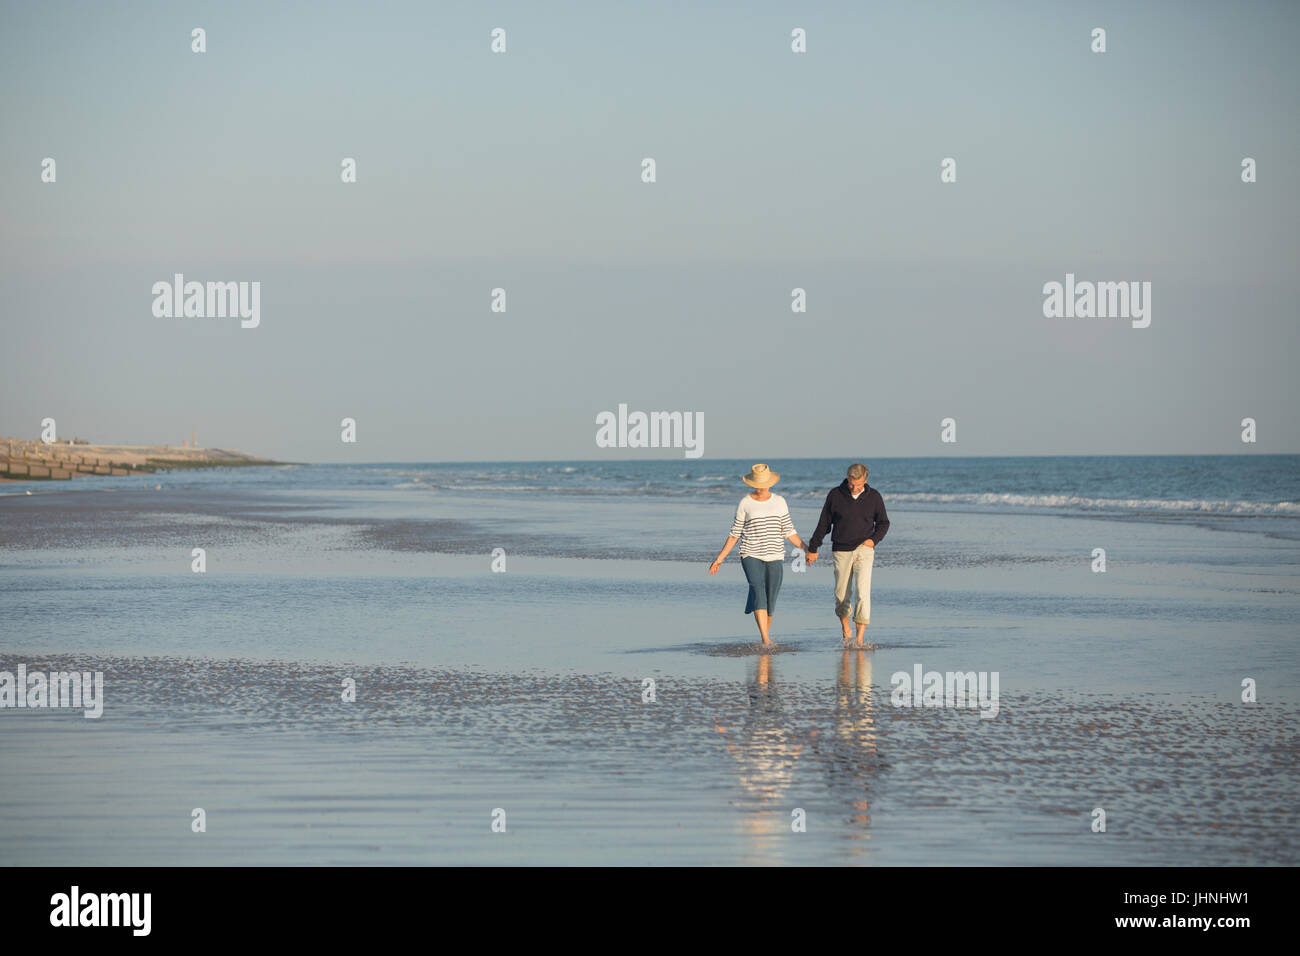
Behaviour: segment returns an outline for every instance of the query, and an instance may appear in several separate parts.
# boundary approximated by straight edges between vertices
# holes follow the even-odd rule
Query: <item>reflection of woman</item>
[[[749,594],[744,613],[753,613],[763,644],[770,645],[770,625],[782,579],[785,554],[783,539],[787,539],[802,550],[804,545],[793,526],[785,499],[769,491],[781,478],[764,464],[756,464],[742,480],[756,490],[740,501],[730,534],[719,554],[709,568],[709,574],[716,574],[722,562],[739,540],[742,567],[749,584]]]
[[[728,750],[740,765],[739,772],[741,786],[752,796],[767,804],[778,801],[792,783],[795,766],[803,748],[794,738],[789,717],[785,714],[777,686],[772,676],[772,655],[761,655],[757,661],[756,672],[748,687],[749,709],[744,725],[738,732],[726,737]],[[715,728],[724,735],[728,734],[727,728],[715,723]]]

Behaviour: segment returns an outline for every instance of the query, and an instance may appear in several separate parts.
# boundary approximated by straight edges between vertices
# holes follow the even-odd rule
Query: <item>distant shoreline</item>
[[[69,480],[74,477],[145,474],[171,470],[283,465],[288,463],[258,457],[244,452],[217,448],[198,448],[157,445],[98,444],[66,442],[46,442],[0,437],[0,481]]]

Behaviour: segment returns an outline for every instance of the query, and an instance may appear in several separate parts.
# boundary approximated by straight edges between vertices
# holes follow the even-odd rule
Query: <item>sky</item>
[[[470,3],[0,2],[0,435],[36,438],[48,416],[63,439],[178,444],[195,430],[200,443],[295,461],[569,460],[682,454],[596,447],[596,415],[619,408],[703,414],[705,458],[1300,452],[1296,359],[1300,354],[1300,120],[1300,4],[1292,2]],[[179,272],[189,281],[260,282],[260,321],[155,316],[153,285]],[[1118,318],[1045,318],[1043,285],[1076,280],[1151,282],[1149,327]],[[343,158],[356,159],[357,182],[340,181]],[[806,30],[807,53],[791,52],[792,29]],[[1242,158],[1256,160],[1257,182],[1241,182]],[[207,52],[191,52],[193,28],[206,30]],[[792,312],[792,289],[806,290],[807,312]],[[341,441],[343,418],[356,420],[356,443]],[[1246,417],[1256,420],[1257,443],[1240,441]],[[956,182],[939,180],[946,157],[956,159]],[[656,182],[642,182],[643,158],[656,160]],[[945,418],[956,421],[956,443],[940,441]],[[1091,51],[1095,27],[1106,29],[1106,52]],[[55,159],[56,182],[41,181],[44,159]],[[496,27],[505,30],[506,52],[490,51]],[[495,288],[505,289],[506,311],[490,310]]]

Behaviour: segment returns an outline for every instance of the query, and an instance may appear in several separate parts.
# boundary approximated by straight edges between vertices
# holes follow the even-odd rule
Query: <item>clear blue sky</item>
[[[0,27],[0,434],[36,437],[42,417],[93,441],[178,442],[196,428],[201,442],[301,461],[601,458],[594,416],[623,402],[635,409],[703,412],[705,457],[1299,452],[1300,194],[1294,167],[1300,152],[1300,3],[930,3],[21,3],[3,2]],[[235,320],[154,318],[150,286],[178,271],[190,279],[261,281],[262,326],[246,331]],[[1151,281],[1152,324],[1043,318],[1041,286],[1070,272],[1082,279]],[[939,419],[957,418],[958,445],[939,444]],[[357,418],[361,442],[340,444],[339,420]],[[1258,419],[1260,444],[1241,445],[1239,421]],[[359,183],[339,183],[342,157],[358,159]],[[808,314],[790,313],[792,287],[808,289]],[[1243,156],[1258,160],[1259,183],[1239,182]],[[939,183],[939,162],[956,157],[958,183]],[[507,30],[508,53],[489,53],[491,28]],[[808,30],[808,53],[790,53],[791,28]],[[208,53],[190,53],[190,29],[206,28]],[[1105,27],[1109,52],[1090,53],[1090,30]],[[507,289],[508,312],[489,312],[489,291]],[[658,161],[658,183],[639,181],[644,156]],[[39,181],[45,156],[57,160],[57,184]]]

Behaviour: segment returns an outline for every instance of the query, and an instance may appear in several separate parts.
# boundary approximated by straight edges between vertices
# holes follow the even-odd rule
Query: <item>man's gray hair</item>
[[[847,477],[854,479],[861,478],[865,479],[868,475],[868,470],[867,466],[861,463],[855,463],[850,465],[847,471]]]

